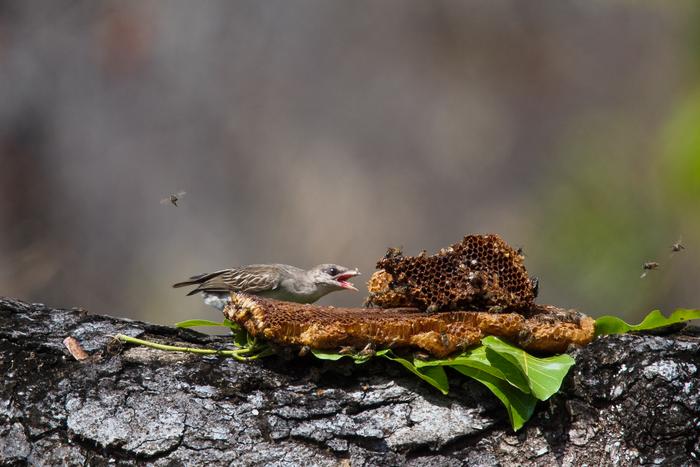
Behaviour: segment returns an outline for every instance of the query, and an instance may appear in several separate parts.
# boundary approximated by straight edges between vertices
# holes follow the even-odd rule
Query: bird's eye
[[[332,267],[328,269],[328,274],[332,276],[334,276],[338,274],[338,270],[334,267]]]

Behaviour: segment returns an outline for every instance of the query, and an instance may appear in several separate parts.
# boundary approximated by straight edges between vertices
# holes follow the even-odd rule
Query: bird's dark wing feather
[[[176,283],[172,286],[175,288],[183,287],[192,285],[201,284],[211,279],[216,276],[220,275],[231,270],[229,269],[222,270],[216,271],[215,272],[199,274],[194,276],[191,276],[188,280]]]
[[[239,268],[229,269],[220,271],[201,276],[197,281],[200,285],[187,295],[191,295],[200,292],[218,292],[222,293],[231,292],[237,292],[256,293],[269,290],[274,290],[279,286],[280,278],[280,273],[278,269],[267,266],[252,265]]]

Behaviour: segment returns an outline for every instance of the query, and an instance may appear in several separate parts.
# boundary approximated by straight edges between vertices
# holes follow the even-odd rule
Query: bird
[[[307,270],[284,264],[255,264],[196,275],[185,281],[174,283],[173,288],[197,286],[186,295],[190,296],[201,292],[205,303],[222,311],[230,301],[230,293],[241,292],[272,299],[301,303],[314,303],[322,297],[332,292],[345,289],[355,291],[359,290],[347,280],[360,274],[359,270],[333,264],[321,264]]]

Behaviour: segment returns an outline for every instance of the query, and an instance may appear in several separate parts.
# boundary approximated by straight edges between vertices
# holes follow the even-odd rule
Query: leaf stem
[[[240,361],[251,361],[274,353],[271,349],[267,347],[260,349],[253,347],[247,347],[231,350],[223,350],[200,348],[175,346],[163,344],[136,338],[122,334],[117,334],[114,338],[121,342],[134,344],[165,351],[191,353],[203,355],[211,355],[228,356]],[[248,355],[256,350],[260,350],[260,352],[254,355]]]

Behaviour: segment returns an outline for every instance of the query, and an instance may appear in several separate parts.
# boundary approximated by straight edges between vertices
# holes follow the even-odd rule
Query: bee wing
[[[171,201],[170,197],[166,197],[168,198],[164,198],[160,200],[160,204],[166,204],[171,202]]]
[[[188,193],[185,191],[180,191],[175,195],[179,198],[183,197]]]

